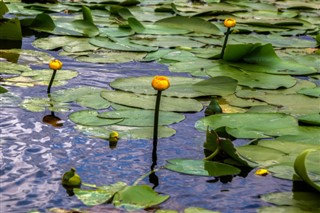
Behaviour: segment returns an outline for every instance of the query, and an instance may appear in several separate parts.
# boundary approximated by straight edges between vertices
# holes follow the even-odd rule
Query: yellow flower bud
[[[109,141],[112,142],[117,142],[119,138],[119,136],[118,132],[114,131],[112,131],[109,135]]]
[[[154,89],[160,91],[162,91],[168,89],[170,87],[170,83],[168,78],[165,76],[155,76],[153,79],[151,84]]]
[[[52,59],[49,64],[50,69],[55,70],[60,70],[62,67],[63,63],[57,59]]]
[[[266,169],[259,169],[258,170],[257,169],[255,173],[256,175],[265,176],[269,174],[269,171]]]
[[[226,20],[225,18],[224,25],[224,26],[229,28],[237,26],[236,25],[236,20],[232,18],[227,18]]]

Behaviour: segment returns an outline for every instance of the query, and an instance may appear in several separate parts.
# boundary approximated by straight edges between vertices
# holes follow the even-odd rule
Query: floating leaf
[[[298,124],[295,118],[285,114],[275,113],[233,113],[231,114],[217,114],[206,117],[199,120],[195,123],[196,128],[201,130],[205,130],[208,126],[213,129],[217,129],[222,127],[226,127],[226,131],[231,135],[237,138],[267,138],[273,136],[289,135],[292,134],[297,133],[298,129],[297,130]]]
[[[237,80],[239,85],[246,86],[252,88],[273,89],[277,89],[282,87],[289,88],[295,85],[297,80],[294,78],[288,75],[280,75],[282,76],[264,73],[260,73],[237,68],[222,64],[221,65],[210,68],[206,71],[207,74],[212,77],[221,76],[227,76],[236,80]]]
[[[143,209],[157,205],[167,200],[170,197],[167,195],[158,195],[150,186],[146,185],[138,185],[136,186],[129,186],[119,191],[114,195],[113,202],[114,205],[124,207],[130,209],[143,208]]]
[[[145,109],[154,109],[155,105],[156,96],[152,95],[148,95],[136,94],[126,92],[118,91],[101,91],[101,96],[111,102],[123,105],[128,106]],[[200,111],[203,107],[201,103],[193,99],[177,98],[165,97],[161,97],[160,110],[165,111],[188,112],[195,112]]]
[[[105,139],[107,140],[109,138],[109,134],[113,131],[117,131],[121,137],[119,138],[125,140],[146,139],[152,139],[153,137],[153,127],[140,127],[120,126],[114,125],[98,127],[88,126],[83,126],[77,125],[76,128],[80,131],[84,132],[84,134],[95,137]],[[173,129],[165,126],[158,126],[158,138],[164,138],[169,137],[175,134],[177,132]]]
[[[163,92],[163,96],[180,97],[186,97],[190,98],[204,96],[209,96],[216,95],[223,96],[228,94],[232,94],[235,90],[237,83],[236,81],[230,78],[221,76],[204,80],[205,79],[195,78],[169,76],[170,84],[170,89]],[[156,91],[149,85],[153,77],[149,76],[139,77],[119,78],[114,81],[110,83],[110,86],[116,89],[124,90],[125,91],[143,94],[156,94]]]
[[[317,149],[306,149],[299,154],[294,163],[294,169],[295,171],[302,179],[304,181],[311,186],[320,192],[320,187],[319,183],[317,183],[311,180],[310,176],[311,174],[316,175],[317,175],[317,181],[320,181],[320,168],[319,170],[320,157],[319,152],[320,154],[320,149],[316,150]],[[309,158],[314,157],[308,161],[313,164],[313,167],[307,167],[307,160],[309,156]]]
[[[184,213],[218,213],[220,212],[208,210],[203,208],[197,207],[189,207],[184,209]]]
[[[145,126],[145,127],[154,125],[154,110],[152,110],[128,109],[130,110],[119,110],[103,112],[97,116],[101,118],[116,119],[122,119],[124,120],[119,123],[116,125],[133,126]],[[161,111],[160,113],[159,111],[159,125],[169,125],[174,123],[178,123],[183,120],[184,120],[185,116],[181,114],[178,113]]]
[[[207,176],[219,176],[232,175],[239,174],[241,170],[237,168],[230,165],[211,161],[198,160],[186,159],[171,159],[173,160],[168,160],[168,162],[165,166],[167,169],[186,174],[194,175]]]
[[[103,126],[115,124],[120,122],[124,119],[107,119],[96,117],[98,116],[98,112],[91,110],[81,110],[83,111],[78,111],[74,112],[69,115],[70,120],[77,124],[89,126]]]
[[[106,186],[102,186],[97,188],[96,190],[90,190],[75,188],[73,190],[74,193],[77,197],[79,199],[86,205],[89,206],[93,206],[105,203],[110,201],[114,194],[122,189],[127,186],[127,184],[123,182],[117,182],[117,183]]]
[[[69,104],[65,103],[56,102],[49,98],[28,98],[30,99],[26,99],[21,103],[21,107],[29,111],[34,112],[39,112],[44,111],[47,109],[57,112],[62,112],[69,111]]]
[[[94,37],[96,38],[91,38],[89,42],[92,44],[96,46],[114,50],[126,51],[141,52],[148,52],[155,51],[159,48],[157,47],[149,47],[147,46],[130,43],[128,40],[117,40],[116,42],[109,40],[111,39],[100,37]]]
[[[204,33],[218,35],[222,35],[222,33],[214,24],[203,19],[202,18],[194,17],[175,16],[173,17],[165,18],[160,20],[155,23],[156,25],[160,25],[181,29],[191,30],[197,33]]]
[[[319,210],[320,206],[319,201],[320,197],[319,194],[310,192],[278,192],[280,193],[276,193],[266,194],[261,196],[261,199],[265,201],[279,206],[279,208],[277,207],[271,208],[272,212],[279,212],[279,210],[284,209],[283,213],[284,212],[302,212],[300,213],[309,212],[313,212]],[[285,207],[292,207],[287,209]],[[263,212],[269,212],[267,211],[260,211]],[[263,206],[262,210],[265,208]]]
[[[76,99],[75,102],[80,105],[86,107],[94,109],[105,109],[109,107],[110,106],[110,102],[109,102],[105,99],[103,99],[100,95],[100,93],[92,93],[94,94],[90,94],[84,95]]]
[[[309,114],[303,115],[298,117],[299,122],[301,122],[314,125],[320,126],[320,113],[315,113],[313,114]]]

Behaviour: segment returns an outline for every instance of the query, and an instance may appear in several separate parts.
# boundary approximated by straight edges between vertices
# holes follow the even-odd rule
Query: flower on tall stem
[[[169,79],[165,76],[155,76],[152,81],[151,84],[154,89],[157,90],[157,94],[155,107],[154,120],[153,142],[153,148],[152,157],[153,165],[156,165],[157,163],[157,146],[158,130],[159,110],[160,106],[161,94],[162,92],[170,87],[170,83]]]
[[[222,49],[220,56],[220,59],[223,59],[224,53],[227,43],[228,39],[231,29],[231,28],[236,26],[236,20],[232,18],[228,18],[224,20],[224,26],[227,27],[227,30],[225,38]]]
[[[49,64],[49,68],[53,70],[53,74],[52,74],[47,90],[48,95],[51,91],[51,87],[55,77],[56,73],[56,71],[62,69],[63,63],[57,59],[52,59]]]

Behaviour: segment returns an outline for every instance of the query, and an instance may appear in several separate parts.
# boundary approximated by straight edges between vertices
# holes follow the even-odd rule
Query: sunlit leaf
[[[239,174],[241,170],[237,168],[230,165],[211,161],[198,160],[186,159],[174,159],[166,161],[168,162],[165,166],[167,169],[186,174],[204,176],[217,176],[232,175]]]
[[[131,126],[153,126],[154,124],[154,110],[145,110],[135,109],[132,109],[128,110],[120,110],[110,111],[104,112],[99,114],[98,117],[102,118],[115,119],[125,119],[117,124],[118,125]],[[174,123],[178,123],[183,120],[185,116],[181,114],[172,112],[168,112],[162,111],[164,112],[159,112],[159,125],[169,125]]]
[[[312,175],[316,175],[317,177],[317,181],[320,182],[320,171],[319,167],[320,159],[320,149],[307,149],[303,151],[297,156],[297,157],[294,163],[294,169],[295,171],[302,179],[304,181],[315,189],[319,191],[320,193],[320,184],[316,182],[311,180],[310,176]],[[309,161],[309,165],[307,164]]]
[[[198,207],[189,207],[184,209],[184,213],[220,213],[217,211],[213,211]]]
[[[120,122],[124,119],[111,119],[99,118],[98,116],[98,112],[93,110],[80,110],[82,111],[77,111],[70,114],[69,116],[70,120],[77,124],[89,126],[103,126],[115,124]]]
[[[222,32],[212,23],[200,18],[196,17],[195,17],[174,16],[174,17],[165,18],[158,21],[154,24],[160,25],[181,29],[191,30],[197,33],[204,33],[218,35],[222,35]]]
[[[114,125],[98,127],[92,126],[83,126],[77,125],[76,128],[77,129],[87,135],[98,138],[107,139],[109,138],[109,134],[113,131],[117,131],[118,132],[120,136],[120,140],[125,140],[146,139],[152,139],[153,137],[153,127],[140,127],[122,126]],[[169,137],[175,134],[177,132],[173,129],[165,126],[158,126],[158,138],[164,138]]]
[[[173,76],[169,76],[170,84],[170,88],[162,93],[164,96],[179,97],[186,97],[190,98],[194,97],[207,96],[217,95],[221,96],[233,93],[236,87],[236,81],[230,78],[226,77],[219,77],[207,79],[181,77]],[[119,78],[109,84],[111,87],[125,91],[137,93],[142,94],[156,94],[156,92],[150,85],[153,77],[150,76],[146,77],[139,77]]]
[[[119,40],[115,42],[114,42],[107,38],[99,37],[94,37],[96,38],[91,38],[89,42],[94,45],[105,48],[115,50],[125,51],[142,52],[148,52],[155,51],[159,48],[157,47],[150,47],[142,45],[135,44],[131,43],[127,40]]]
[[[308,192],[277,192],[279,193],[274,193],[262,195],[261,199],[265,201],[276,205],[280,208],[274,207],[269,210],[273,210],[273,212],[278,212],[280,211],[289,213],[290,212],[302,212],[300,213],[309,212],[313,212],[319,210],[320,207],[319,202],[320,197],[318,193]],[[285,207],[292,207],[287,209]],[[263,212],[269,212],[267,211],[260,211]]]
[[[123,105],[128,106],[145,109],[154,109],[155,107],[156,96],[152,95],[148,95],[136,94],[126,92],[118,91],[101,91],[101,96],[111,102]],[[161,97],[160,110],[165,111],[188,112],[195,112],[200,111],[203,107],[201,103],[193,99],[177,98],[165,97]]]
[[[159,204],[167,200],[170,197],[167,195],[158,195],[158,193],[153,190],[150,186],[146,185],[139,185],[135,186],[129,186],[117,192],[114,196],[113,200],[113,204],[116,206],[120,206],[128,209],[145,208],[151,207]]]
[[[267,138],[272,136],[291,135],[298,132],[298,128],[297,130],[298,124],[295,118],[285,114],[277,113],[234,113],[232,114],[217,114],[206,117],[199,120],[195,123],[196,128],[201,130],[205,130],[207,126],[213,129],[217,129],[221,127],[226,127],[226,131],[231,135],[237,138]]]
[[[79,199],[86,205],[89,206],[93,206],[105,203],[110,201],[114,194],[122,189],[127,186],[127,184],[123,182],[117,182],[117,183],[106,186],[101,186],[96,189],[97,190],[87,189],[83,189],[75,188],[73,189],[74,193],[77,197]]]

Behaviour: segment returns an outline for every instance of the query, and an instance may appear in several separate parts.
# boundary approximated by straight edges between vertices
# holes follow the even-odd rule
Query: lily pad
[[[80,131],[87,135],[98,138],[106,139],[106,141],[109,137],[109,135],[112,131],[116,131],[120,134],[120,139],[125,140],[146,139],[152,139],[153,137],[153,127],[140,127],[122,126],[114,125],[97,127],[95,126],[85,126],[77,125],[76,128]],[[164,138],[169,137],[175,134],[177,132],[173,129],[165,126],[158,126],[158,138]]]
[[[169,78],[170,82],[170,88],[162,93],[164,96],[177,97],[183,97],[192,98],[196,97],[217,95],[222,96],[229,94],[232,94],[235,90],[237,83],[236,81],[230,78],[221,76],[204,80],[205,79],[170,76]],[[137,93],[142,94],[156,94],[156,92],[150,85],[153,77],[148,76],[139,77],[119,78],[109,84],[111,87],[125,91]]]
[[[91,190],[85,189],[74,188],[73,191],[77,198],[82,201],[85,205],[89,206],[93,206],[109,202],[112,198],[114,194],[122,189],[127,186],[127,184],[123,182],[119,182],[107,186],[103,186],[99,187],[95,190],[89,189]]]
[[[298,124],[295,118],[285,114],[277,113],[234,113],[232,114],[217,114],[206,117],[201,119],[197,121],[195,125],[197,129],[201,130],[205,130],[208,126],[213,129],[217,129],[222,127],[226,127],[226,132],[234,137],[239,138],[268,138],[272,136],[291,135],[298,132]]]
[[[124,207],[130,209],[137,209],[141,208],[142,209],[154,206],[159,204],[167,200],[170,197],[167,195],[158,195],[158,193],[153,190],[150,186],[146,185],[139,185],[135,186],[128,186],[114,194],[113,203],[115,206],[119,206]]]
[[[213,211],[198,207],[189,207],[185,209],[184,208],[184,213],[220,213],[217,211]]]
[[[294,163],[294,169],[295,171],[301,179],[318,191],[320,192],[320,183],[319,185],[320,179],[320,168],[319,170],[320,157],[319,152],[320,154],[320,149],[306,149],[299,154]],[[318,182],[311,180],[310,176],[316,176],[317,181]]]
[[[171,159],[173,160],[168,160],[168,162],[165,166],[167,169],[186,174],[204,176],[220,176],[231,175],[235,175],[240,173],[240,169],[237,168],[227,164],[210,161],[199,160],[185,159]]]
[[[109,119],[99,118],[98,116],[98,112],[91,110],[81,110],[83,111],[78,111],[74,112],[69,115],[70,120],[77,124],[89,126],[103,126],[115,124],[120,122],[124,119]]]
[[[280,193],[276,193],[266,194],[261,196],[261,199],[267,202],[278,205],[280,209],[284,208],[284,212],[292,212],[293,209],[295,213],[296,212],[313,212],[319,210],[320,206],[318,202],[320,198],[319,194],[310,192],[278,192]],[[294,207],[286,211],[285,207],[287,207],[285,206]],[[277,212],[278,212],[279,208],[275,207],[272,209]]]
[[[173,17],[165,18],[158,21],[154,24],[159,25],[166,26],[174,28],[181,29],[191,30],[197,33],[202,33],[218,35],[222,35],[222,32],[212,23],[205,20],[201,18],[195,17],[175,16]]]
[[[131,109],[129,110],[120,110],[110,111],[104,112],[99,114],[98,117],[102,118],[113,119],[122,119],[124,120],[119,123],[116,125],[132,126],[145,126],[145,127],[154,125],[154,110],[145,110],[135,109]],[[159,125],[169,125],[174,123],[178,123],[183,120],[184,120],[185,116],[181,114],[173,112],[168,112],[163,111],[159,112]]]
[[[104,91],[100,93],[102,97],[111,102],[122,105],[128,106],[145,109],[154,109],[155,107],[156,96],[152,95],[148,95],[136,94],[126,92],[118,91]],[[160,110],[164,111],[187,112],[196,112],[200,111],[203,107],[201,103],[193,99],[180,98],[162,97],[160,105]]]

